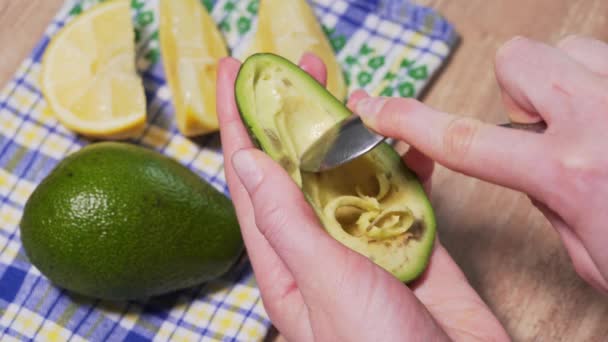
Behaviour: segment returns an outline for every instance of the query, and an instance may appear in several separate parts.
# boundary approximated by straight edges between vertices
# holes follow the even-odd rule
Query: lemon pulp
[[[129,0],[115,0],[96,5],[77,17],[65,27],[51,40],[43,58],[42,75],[42,91],[50,107],[60,122],[73,131],[92,137],[117,139],[130,137],[140,134],[145,124],[145,97],[142,83],[135,69],[135,57],[134,34],[131,19]]]

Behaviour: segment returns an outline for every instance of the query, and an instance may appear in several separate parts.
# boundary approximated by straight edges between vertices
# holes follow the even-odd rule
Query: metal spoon
[[[336,124],[327,131],[306,150],[302,155],[300,159],[300,170],[308,172],[318,172],[332,169],[350,161],[370,151],[387,138],[368,129],[363,123],[361,119],[358,115],[352,115]],[[543,132],[547,127],[545,122],[540,122],[531,124],[511,123],[498,124],[498,126],[517,129],[526,130],[538,133]]]

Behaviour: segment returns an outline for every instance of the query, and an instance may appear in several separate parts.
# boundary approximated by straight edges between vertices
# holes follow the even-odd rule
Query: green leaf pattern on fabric
[[[330,28],[322,24],[322,28],[324,32],[331,44],[333,49],[336,53],[339,53],[342,49],[346,43],[347,38],[343,35],[337,34],[335,29],[334,28]]]

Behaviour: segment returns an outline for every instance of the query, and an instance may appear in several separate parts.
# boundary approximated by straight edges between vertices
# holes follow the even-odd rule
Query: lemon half
[[[146,115],[145,95],[141,80],[135,69],[135,55],[134,32],[131,20],[130,5],[129,0],[114,0],[101,3],[84,12],[58,32],[51,41],[44,55],[42,65],[42,92],[58,120],[71,130],[90,137],[120,139],[138,135],[144,127]]]
[[[159,35],[164,67],[173,102],[178,129],[184,136],[194,136],[213,132],[219,129],[216,111],[216,76],[219,59],[228,55],[227,47],[214,21],[199,0],[160,0],[160,26]]]

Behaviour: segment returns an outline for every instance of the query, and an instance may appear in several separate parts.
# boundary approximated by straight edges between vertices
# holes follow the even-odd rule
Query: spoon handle
[[[509,128],[524,130],[533,132],[537,133],[541,133],[545,131],[547,127],[546,123],[543,121],[539,122],[533,123],[514,123],[514,122],[499,124],[498,126]]]

